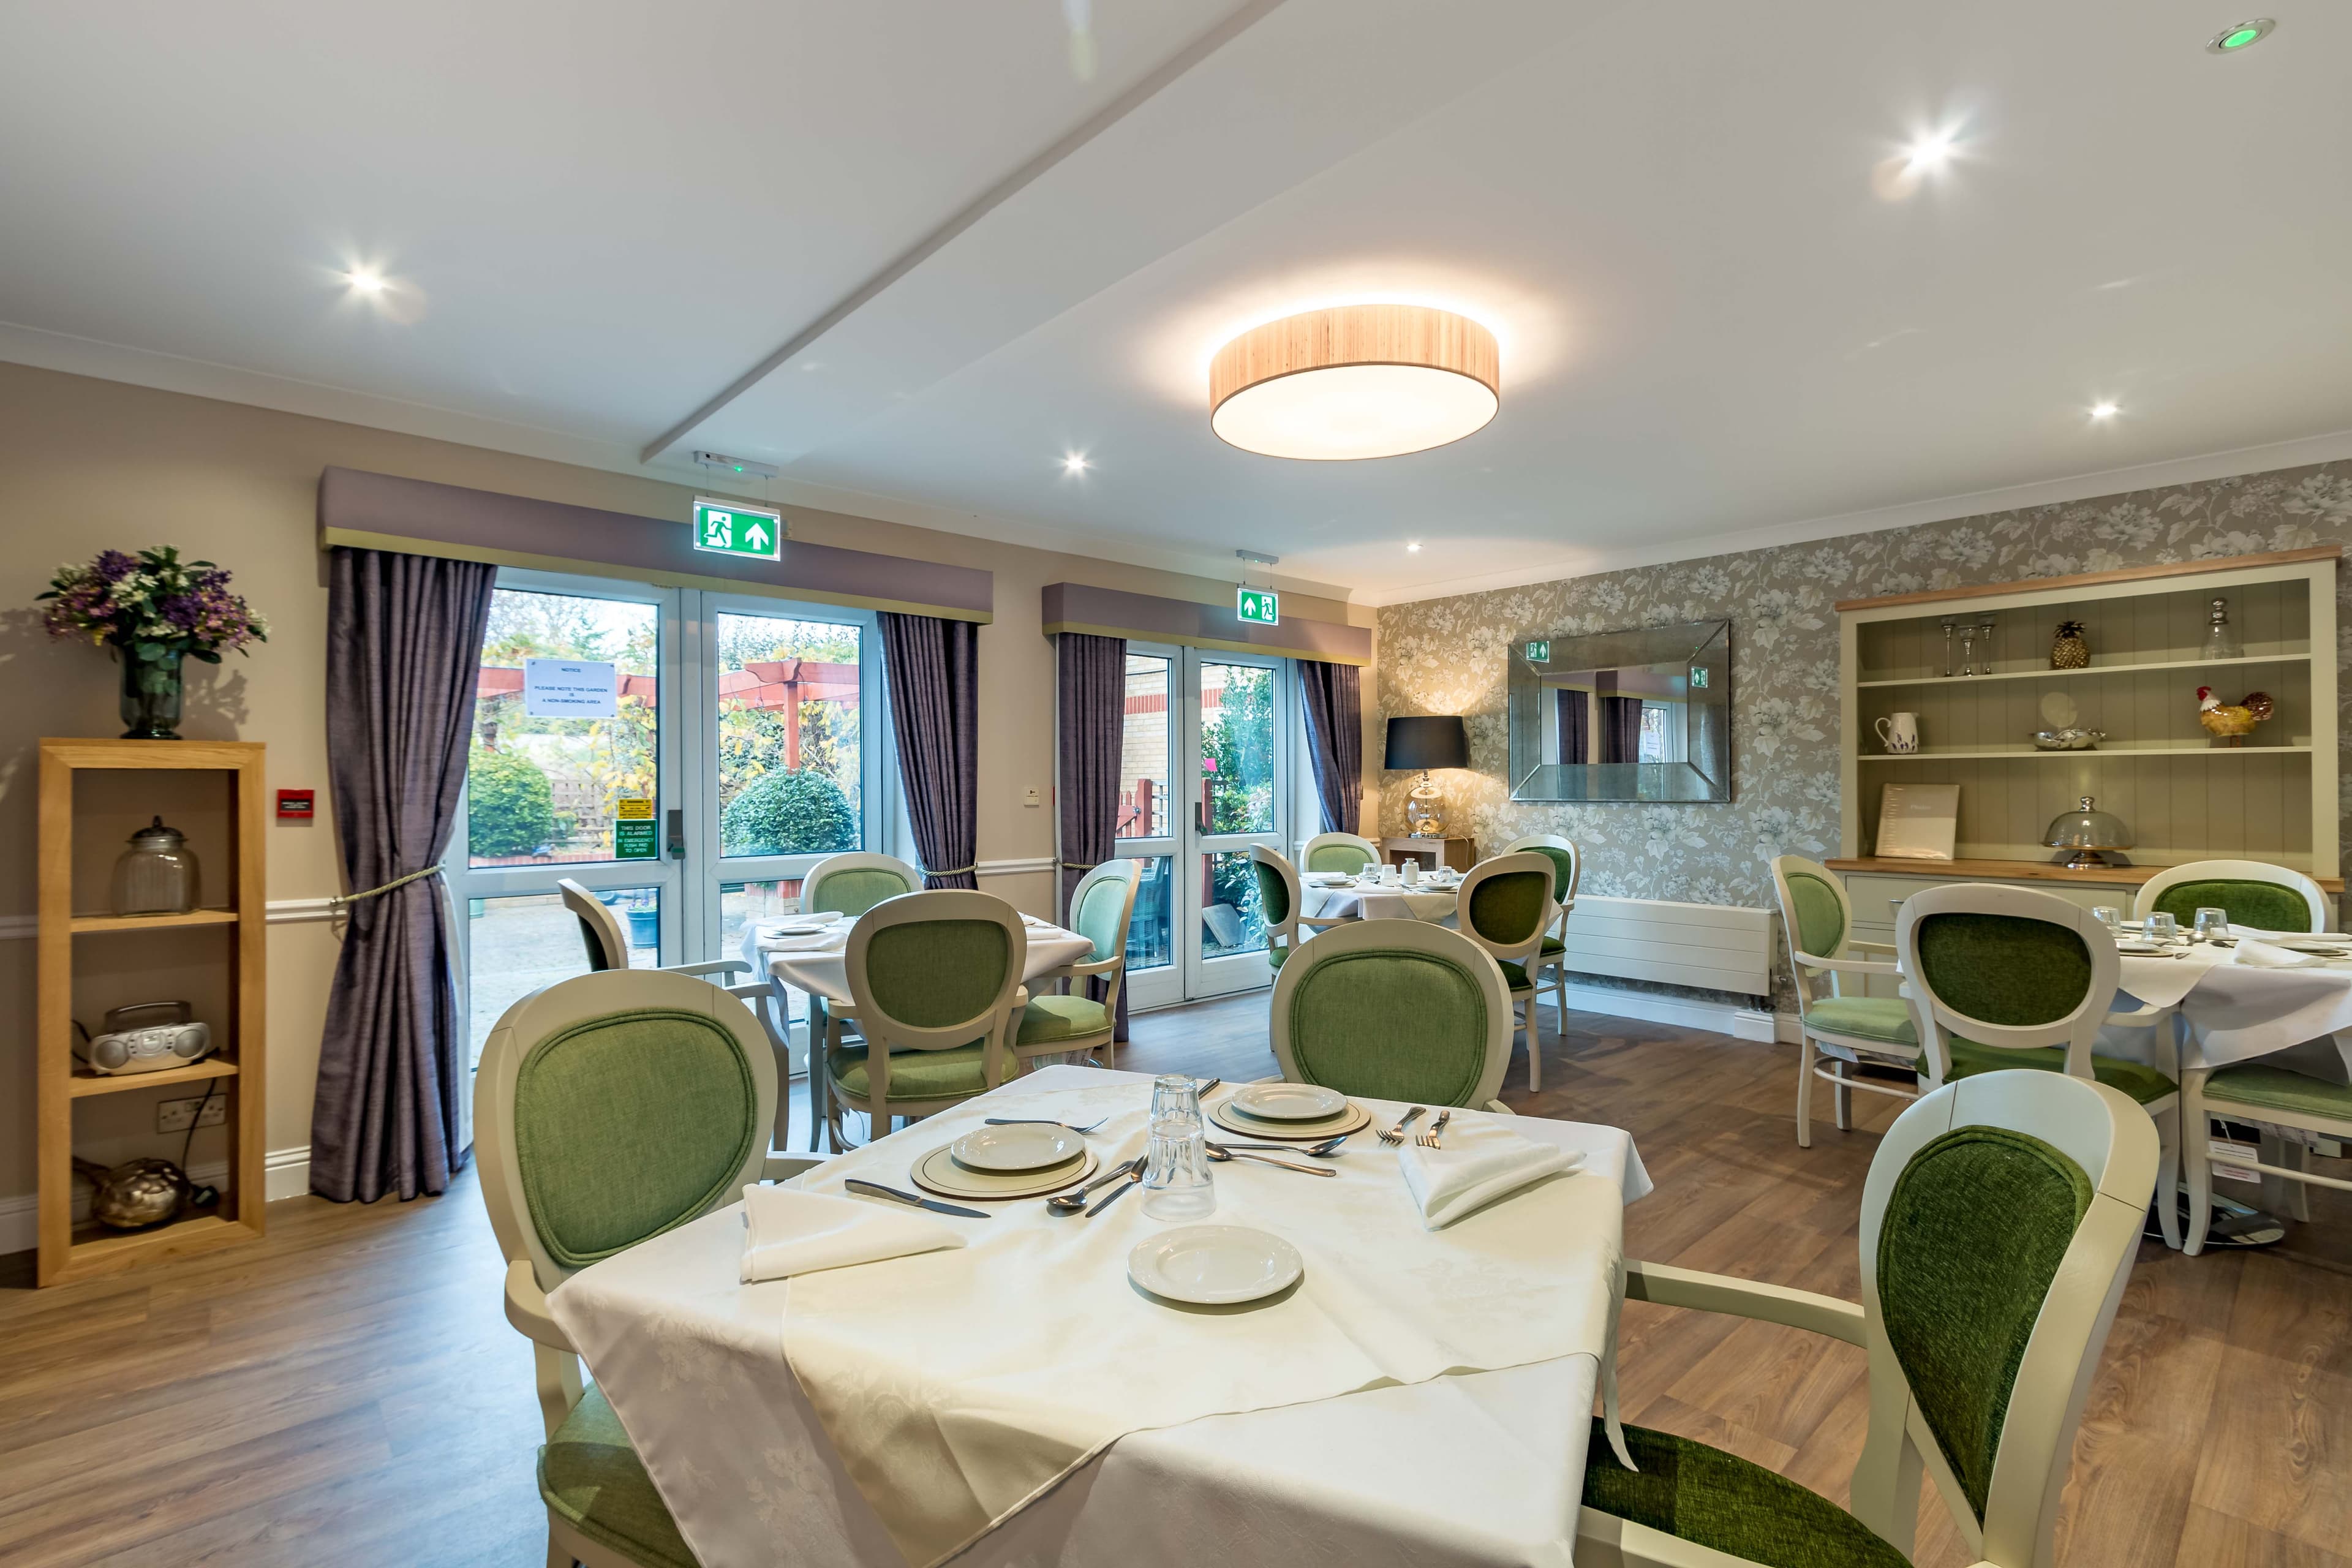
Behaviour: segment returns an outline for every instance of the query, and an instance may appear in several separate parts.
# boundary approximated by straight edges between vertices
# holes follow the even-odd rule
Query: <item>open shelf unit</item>
[[[38,1282],[45,1287],[255,1239],[263,1233],[265,998],[264,746],[244,742],[45,739],[40,743],[37,1000]],[[221,1132],[226,1168],[218,1205],[143,1231],[112,1232],[75,1223],[73,1155],[80,1150],[105,1164],[147,1153],[179,1160],[184,1135],[154,1133],[152,1102],[188,1089],[216,1092],[226,1107]],[[73,1054],[75,1018],[93,1027],[108,1006],[184,996],[212,1029],[217,1050],[195,1062],[148,1073],[101,1075],[84,1067]],[[156,814],[186,833],[199,868],[198,898],[212,904],[184,914],[120,916],[103,912],[113,863],[130,832]]]

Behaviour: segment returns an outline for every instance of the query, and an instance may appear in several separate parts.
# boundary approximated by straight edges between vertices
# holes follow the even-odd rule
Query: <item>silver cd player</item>
[[[191,1021],[192,1005],[183,1000],[138,1004],[110,1010],[105,1016],[105,1031],[77,1048],[76,1054],[96,1074],[110,1076],[155,1071],[187,1065],[210,1054],[214,1047],[208,1024]]]

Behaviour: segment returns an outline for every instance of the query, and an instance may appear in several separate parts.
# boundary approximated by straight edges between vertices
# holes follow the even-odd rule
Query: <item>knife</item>
[[[963,1217],[983,1218],[993,1217],[989,1213],[928,1198],[856,1178],[845,1179],[845,1188],[852,1192],[879,1197],[943,1214]]]

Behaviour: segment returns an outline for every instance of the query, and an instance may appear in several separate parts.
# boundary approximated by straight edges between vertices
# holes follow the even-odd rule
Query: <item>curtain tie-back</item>
[[[361,900],[377,896],[424,878],[440,875],[444,868],[440,864],[436,864],[391,880],[378,887],[359,892],[335,897],[330,900],[331,907],[340,909]]]
[[[925,875],[929,878],[939,878],[976,872],[976,863],[966,867],[934,870],[926,868]]]

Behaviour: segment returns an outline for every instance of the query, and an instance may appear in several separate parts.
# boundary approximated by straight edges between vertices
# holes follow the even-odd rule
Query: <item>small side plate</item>
[[[1086,1147],[1083,1137],[1066,1128],[1045,1123],[982,1127],[956,1139],[950,1147],[957,1163],[971,1170],[994,1173],[1024,1173],[1063,1164],[1078,1156]]]
[[[1164,1231],[1135,1247],[1129,1258],[1129,1278],[1145,1290],[1170,1300],[1202,1305],[1225,1305],[1259,1300],[1285,1289],[1303,1276],[1303,1259],[1296,1248],[1283,1238],[1255,1228],[1229,1226],[1197,1226]]]
[[[1249,1084],[1235,1090],[1228,1102],[1244,1114],[1261,1120],[1290,1122],[1325,1120],[1339,1115],[1348,1108],[1347,1097],[1336,1089],[1318,1085],[1282,1082]]]

